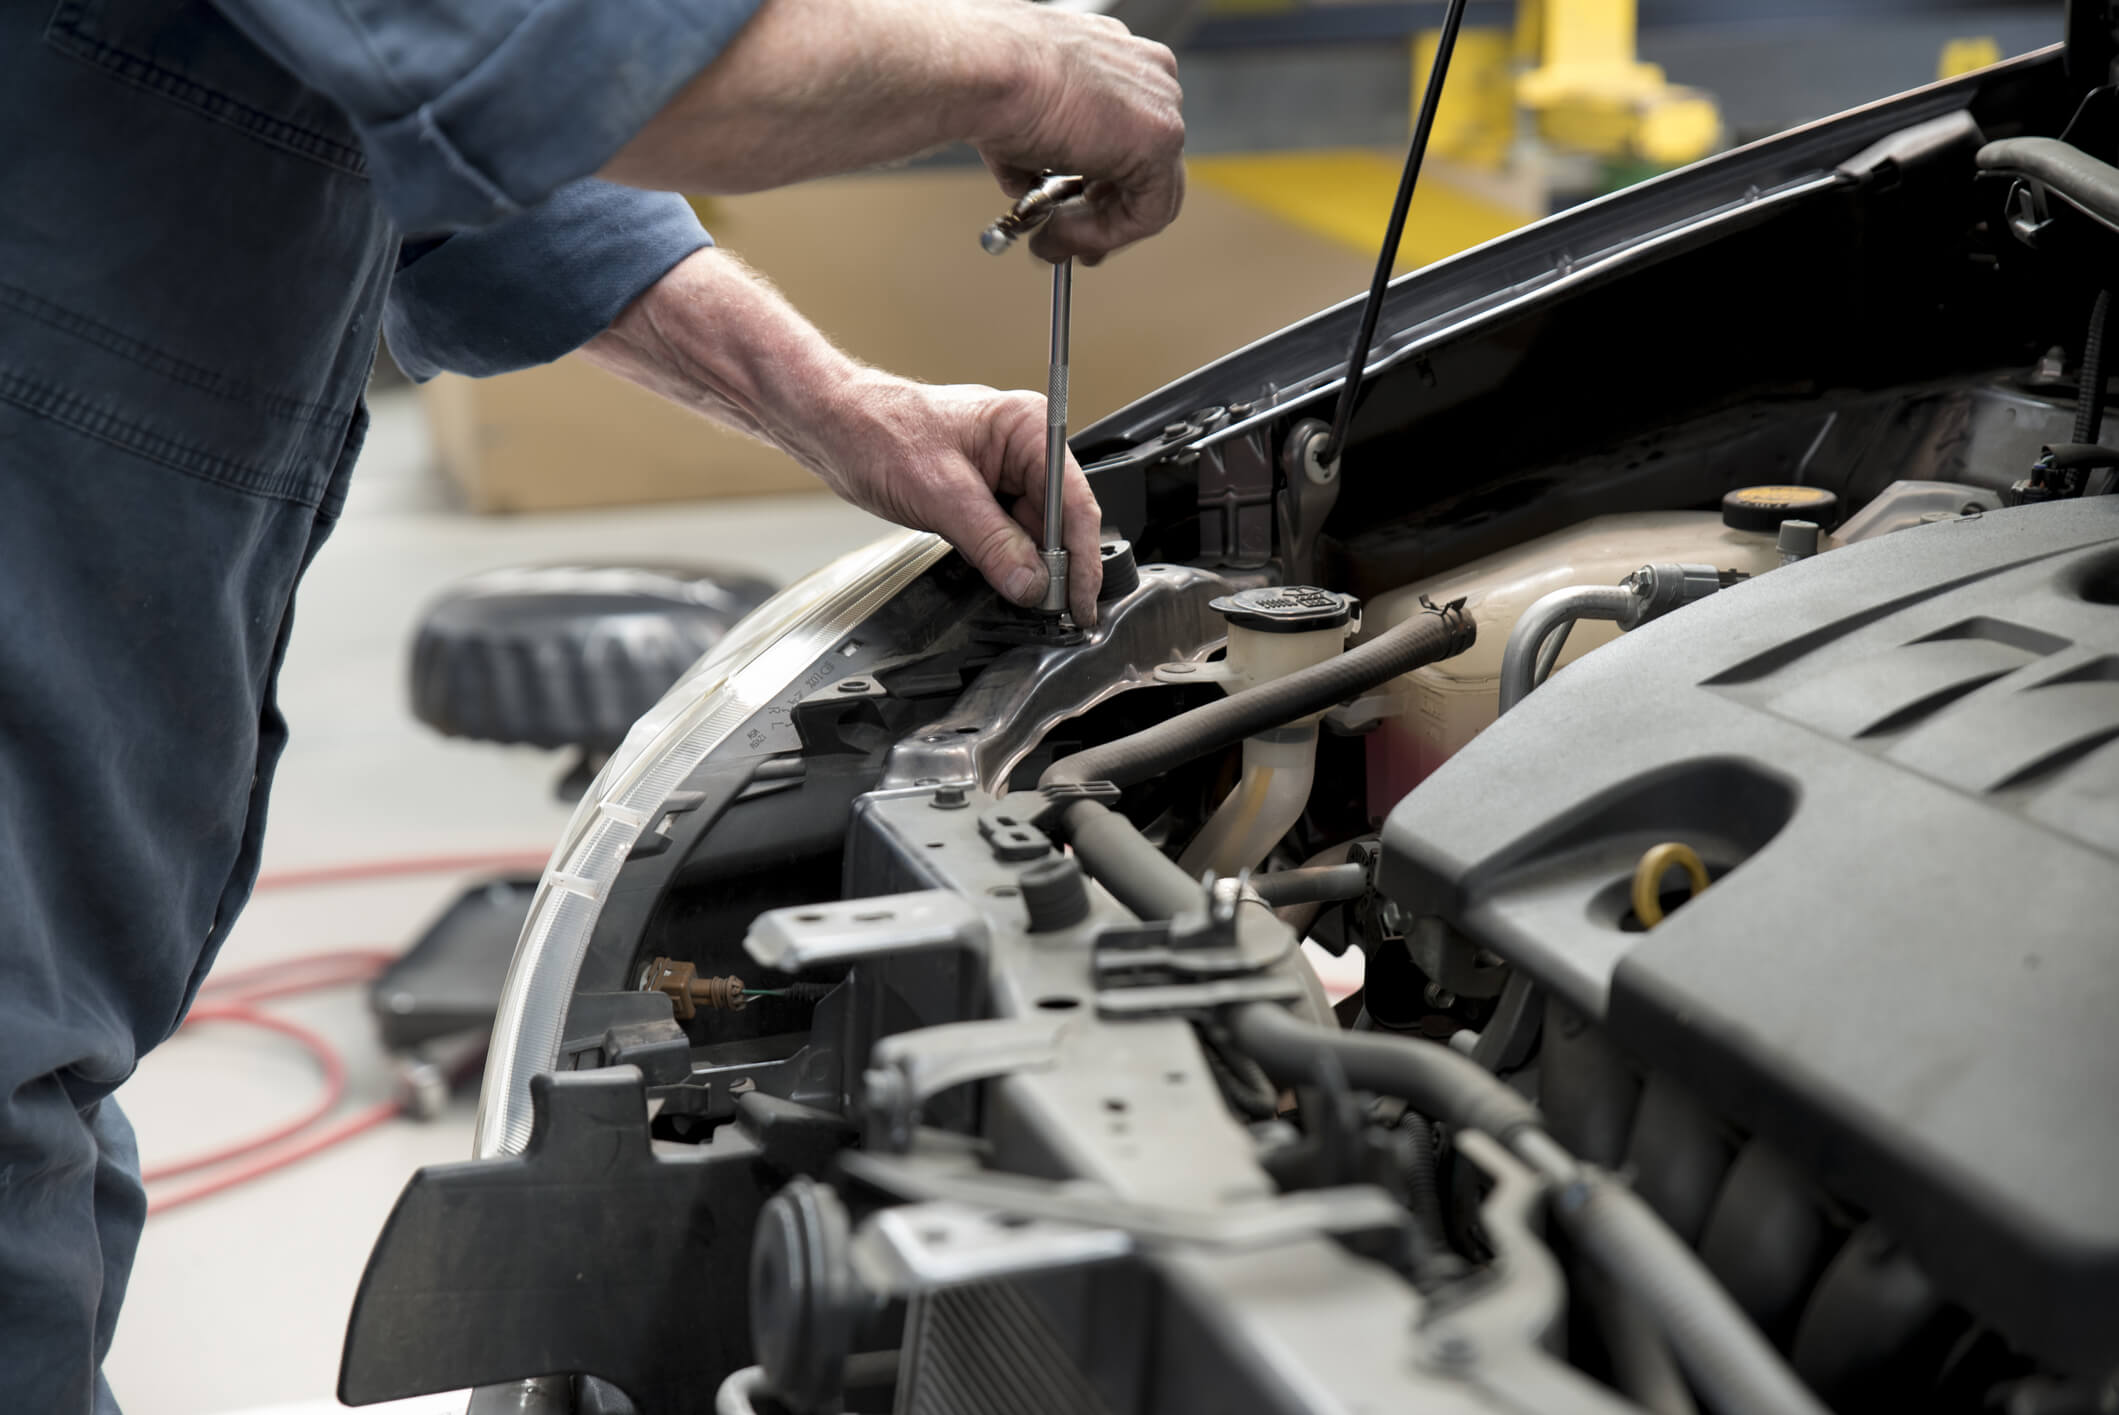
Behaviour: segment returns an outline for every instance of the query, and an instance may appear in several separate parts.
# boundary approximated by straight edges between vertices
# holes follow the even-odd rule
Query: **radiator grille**
[[[909,1314],[908,1366],[899,1379],[897,1415],[1110,1415],[1106,1407],[1069,1356],[1040,1305],[1015,1284],[1003,1282],[953,1288],[918,1300]]]

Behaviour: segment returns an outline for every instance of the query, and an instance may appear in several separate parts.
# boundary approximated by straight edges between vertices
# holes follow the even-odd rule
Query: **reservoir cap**
[[[1358,602],[1351,596],[1309,586],[1267,586],[1248,589],[1213,600],[1209,606],[1222,614],[1231,625],[1268,633],[1306,633],[1348,625]]]
[[[1728,528],[1741,531],[1774,535],[1783,521],[1793,519],[1812,521],[1825,528],[1836,523],[1837,495],[1827,489],[1796,485],[1760,485],[1729,491],[1722,500],[1722,521]]]

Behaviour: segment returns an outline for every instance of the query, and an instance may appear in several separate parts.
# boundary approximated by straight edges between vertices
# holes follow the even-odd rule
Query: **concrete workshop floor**
[[[781,583],[873,538],[882,525],[825,494],[509,518],[474,517],[448,508],[414,396],[400,388],[375,398],[375,423],[344,520],[303,585],[280,693],[293,733],[274,791],[264,870],[439,853],[548,850],[569,813],[551,794],[561,763],[550,753],[441,739],[408,712],[403,672],[412,629],[425,603],[445,585],[471,572],[502,565],[643,557],[692,560],[760,572]],[[267,1179],[149,1220],[107,1372],[127,1415],[209,1415],[261,1409],[329,1410],[348,1304],[372,1241],[407,1176],[419,1165],[469,1156],[474,1108],[465,1098],[431,1124],[402,1119]],[[120,1093],[149,1166],[243,1136],[300,1110],[318,1084],[313,1066],[287,1042],[236,1028],[204,1028],[153,1053]],[[439,876],[261,894],[240,921],[218,965],[223,970],[340,946],[403,948],[461,888],[466,877]],[[273,1006],[323,1032],[343,1048],[351,1069],[348,1108],[390,1095],[391,1078],[357,987]],[[430,1400],[406,1407],[405,1415],[449,1409]]]

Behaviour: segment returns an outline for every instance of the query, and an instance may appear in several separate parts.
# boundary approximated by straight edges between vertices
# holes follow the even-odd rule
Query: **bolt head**
[[[1324,460],[1323,454],[1330,435],[1328,430],[1320,427],[1305,440],[1302,447],[1301,460],[1306,479],[1313,485],[1327,486],[1336,481],[1339,473],[1339,460],[1336,456],[1328,462]]]
[[[1475,1345],[1469,1338],[1459,1335],[1445,1335],[1435,1341],[1431,1349],[1436,1360],[1441,1364],[1452,1367],[1461,1367],[1471,1364],[1477,1354]]]

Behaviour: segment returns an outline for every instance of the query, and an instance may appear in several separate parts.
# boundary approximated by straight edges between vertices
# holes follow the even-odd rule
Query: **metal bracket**
[[[853,963],[907,952],[955,947],[983,954],[989,939],[987,922],[971,903],[953,891],[933,890],[771,910],[757,917],[745,938],[745,950],[760,965],[793,973],[827,965]]]
[[[1239,916],[1244,902],[1259,903],[1255,895],[1246,895],[1243,878],[1226,877],[1211,880],[1199,910],[1186,912],[1169,921],[1149,921],[1104,929],[1095,940],[1090,967],[1098,985],[1097,1006],[1100,1015],[1135,1017],[1213,1008],[1240,1002],[1289,1000],[1303,995],[1299,982],[1283,973],[1268,972],[1287,955],[1284,934],[1246,933]],[[1261,950],[1254,940],[1271,937],[1270,952]]]
[[[965,1171],[960,1165],[926,1162],[918,1158],[857,1151],[841,1155],[842,1168],[854,1179],[916,1202],[945,1201],[1021,1218],[1116,1230],[1143,1244],[1188,1244],[1234,1250],[1265,1248],[1325,1234],[1356,1234],[1404,1228],[1407,1212],[1388,1192],[1371,1184],[1330,1187],[1237,1201],[1211,1208],[1174,1208],[1119,1199],[1097,1185],[1058,1183],[995,1171]]]
[[[1318,455],[1331,430],[1319,419],[1302,419],[1291,430],[1281,449],[1282,486],[1275,500],[1284,572],[1289,583],[1316,583],[1315,547],[1322,525],[1335,504],[1341,490],[1338,459],[1325,463]]]
[[[1233,935],[1189,946],[1173,938],[1174,922],[1152,921],[1106,929],[1096,939],[1091,967],[1100,986],[1122,987],[1245,975],[1259,971],[1260,963],[1239,947]]]
[[[1135,1251],[1134,1238],[1121,1229],[1056,1220],[1028,1218],[950,1200],[883,1208],[863,1223],[853,1239],[852,1258],[857,1273],[870,1289],[899,1297],[965,1284],[1081,1266],[1123,1258]]]
[[[895,738],[886,708],[893,697],[875,677],[860,675],[847,677],[792,704],[792,719],[806,754],[835,753],[865,754],[886,745]]]
[[[1131,1018],[1206,1011],[1248,1002],[1293,1002],[1306,996],[1301,985],[1292,979],[1277,974],[1155,986],[1135,986],[1098,992],[1096,1003],[1099,1016]]]
[[[864,1099],[873,1143],[898,1153],[909,1148],[924,1102],[955,1085],[1054,1065],[1066,1021],[1038,1018],[1005,1018],[951,1023],[895,1034],[876,1042],[864,1080]]]

